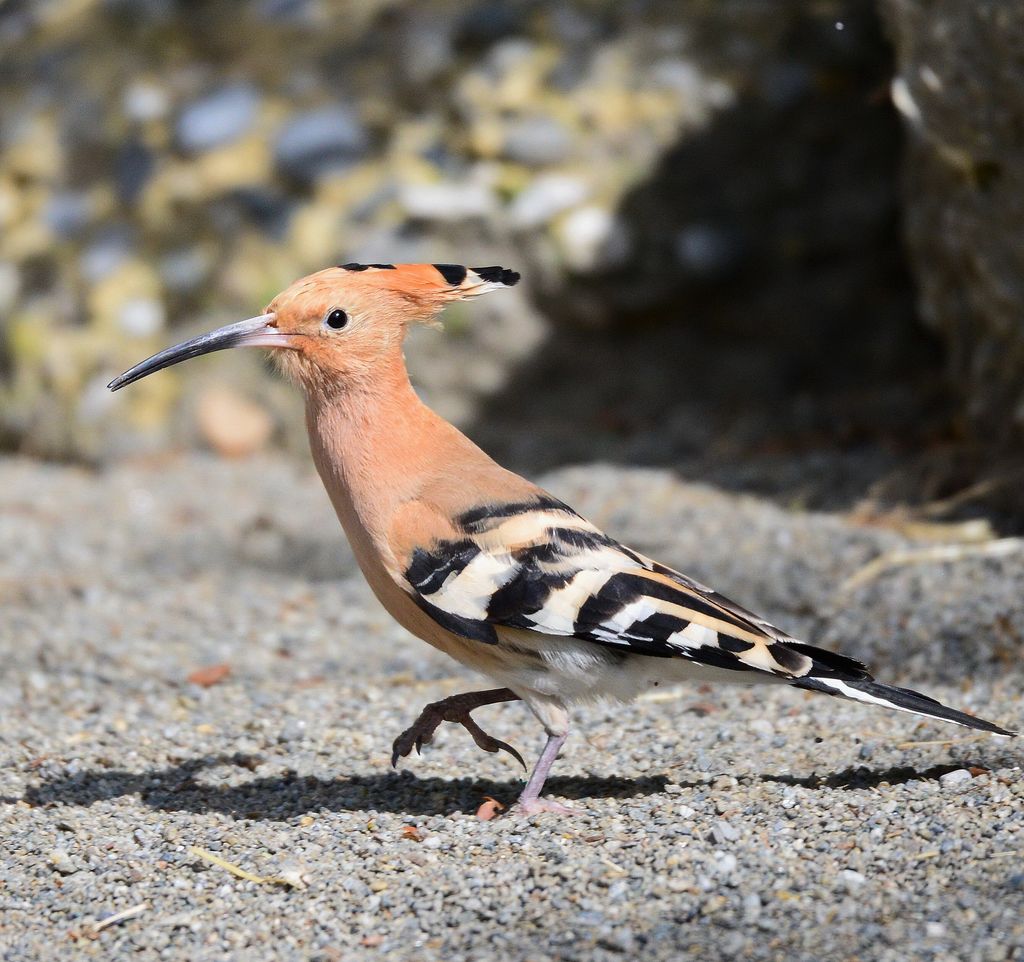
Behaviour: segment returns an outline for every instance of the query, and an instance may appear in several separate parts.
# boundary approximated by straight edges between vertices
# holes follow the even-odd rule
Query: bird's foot
[[[521,799],[510,809],[510,814],[524,817],[540,813],[548,813],[571,816],[580,814],[579,810],[552,800],[541,798]]]
[[[464,695],[456,695],[426,706],[412,726],[400,734],[393,743],[392,766],[397,768],[398,758],[409,756],[414,747],[419,755],[423,745],[430,743],[436,730],[443,721],[460,724],[469,732],[478,747],[489,753],[504,751],[511,755],[526,769],[526,764],[520,753],[512,746],[484,732],[470,716],[470,711],[482,703]]]

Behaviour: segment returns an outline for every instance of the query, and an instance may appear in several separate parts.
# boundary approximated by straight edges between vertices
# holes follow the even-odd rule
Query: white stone
[[[867,880],[863,874],[855,870],[849,869],[844,869],[839,874],[839,879],[849,892],[855,891],[865,884]]]
[[[892,80],[890,87],[890,96],[893,104],[900,113],[916,128],[920,129],[923,125],[923,116],[911,93],[910,87],[905,78],[898,76]]]
[[[106,384],[109,379],[109,372],[90,379],[81,392],[77,412],[79,417],[85,422],[94,422],[98,420],[116,405],[115,396],[106,388]]]
[[[775,729],[772,723],[767,719],[756,719],[749,724],[750,730],[758,734],[765,736],[770,736],[774,734]]]
[[[49,859],[51,864],[56,871],[63,875],[68,875],[78,871],[77,867],[66,850],[57,848],[50,853]]]
[[[540,226],[585,200],[590,192],[589,185],[579,178],[563,174],[548,174],[535,179],[517,195],[511,205],[509,213],[511,223],[517,228],[530,228]]]
[[[149,337],[158,332],[164,325],[165,313],[163,304],[158,300],[146,298],[133,298],[127,300],[122,304],[118,314],[118,323],[122,330],[131,337]]]
[[[142,122],[158,120],[167,115],[170,106],[168,96],[164,89],[148,82],[138,82],[130,85],[125,92],[123,98],[123,108],[126,115],[131,119]]]
[[[255,121],[260,101],[257,91],[247,84],[233,84],[219,89],[186,106],[182,111],[176,123],[176,135],[179,145],[190,152],[198,152],[212,149],[234,141],[243,136]]]
[[[736,870],[738,863],[736,856],[731,853],[718,853],[716,856],[716,869],[718,874],[724,876],[730,875]]]
[[[959,769],[947,773],[941,776],[939,780],[943,789],[955,789],[967,784],[972,780],[972,775],[967,769]]]
[[[734,841],[739,838],[739,831],[734,825],[725,820],[718,820],[712,828],[712,832],[718,842],[729,842]]]
[[[429,221],[454,222],[486,217],[492,214],[497,206],[494,192],[486,185],[481,183],[448,181],[430,184],[408,184],[401,189],[399,199],[407,214],[411,217]]]
[[[601,265],[614,265],[622,262],[628,254],[629,242],[623,226],[609,210],[595,205],[590,205],[576,209],[568,214],[560,226],[559,234],[565,259],[570,268],[582,271],[590,270]]]
[[[928,89],[934,93],[940,93],[944,87],[941,79],[934,69],[927,65],[925,65],[918,69],[919,75],[922,81]]]

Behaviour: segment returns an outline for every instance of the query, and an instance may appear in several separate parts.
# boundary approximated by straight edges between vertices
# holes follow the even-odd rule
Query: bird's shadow
[[[914,781],[935,781],[950,772],[970,766],[970,761],[962,764],[943,764],[920,769],[905,765],[874,769],[863,766],[856,766],[828,774],[793,775],[789,774],[763,774],[758,777],[760,781],[816,790],[825,789],[847,789],[852,790],[877,788],[883,785],[899,785]]]
[[[254,769],[253,759],[243,755],[209,755],[185,760],[177,765],[136,773],[120,770],[89,770],[45,779],[27,789],[22,798],[6,797],[0,801],[38,806],[71,805],[87,807],[96,802],[135,794],[148,807],[163,811],[218,812],[239,819],[283,821],[315,811],[387,812],[413,816],[474,812],[488,795],[508,805],[517,797],[523,782],[510,780],[418,778],[407,771],[362,775],[342,775],[332,780],[288,770],[235,785],[201,780],[202,772],[225,766]],[[998,767],[1002,761],[995,759],[932,766],[921,770],[908,765],[883,768],[851,767],[828,775],[741,774],[740,780],[782,784],[824,791],[868,789],[920,780],[936,780],[950,771],[976,764],[985,769]],[[718,774],[681,782],[662,774],[633,778],[593,776],[562,776],[549,779],[547,793],[573,801],[601,798],[625,799],[663,794],[671,781],[685,789],[710,789]]]
[[[238,819],[283,821],[315,811],[385,812],[422,816],[475,811],[488,796],[510,805],[522,789],[522,780],[417,778],[407,771],[339,776],[330,780],[289,770],[235,784],[222,784],[201,780],[203,771],[221,766],[252,767],[246,756],[202,756],[165,768],[136,773],[119,770],[91,770],[47,779],[27,789],[22,799],[6,798],[7,802],[23,801],[35,806],[63,804],[88,806],[98,801],[134,794],[147,806],[164,811],[220,812]],[[645,796],[662,793],[669,781],[664,774],[634,779],[592,776],[553,777],[547,783],[550,794],[572,800]]]

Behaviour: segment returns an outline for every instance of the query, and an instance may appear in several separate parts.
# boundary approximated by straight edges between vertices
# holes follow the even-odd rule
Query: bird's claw
[[[486,733],[473,721],[467,712],[464,718],[458,721],[468,730],[477,746],[488,753],[496,753],[500,751],[505,751],[517,760],[525,771],[527,766],[521,754],[513,746]]]
[[[486,752],[493,753],[504,751],[514,757],[527,770],[525,761],[520,753],[511,745],[484,732],[471,717],[469,710],[447,706],[442,702],[426,706],[415,723],[397,737],[392,746],[392,767],[397,767],[399,758],[409,756],[414,748],[420,755],[422,746],[431,742],[435,731],[443,721],[461,724],[470,734],[477,746]]]
[[[429,714],[426,708],[415,723],[399,735],[393,742],[391,764],[396,769],[399,758],[409,756],[414,747],[418,756],[422,754],[422,745],[430,743],[434,732],[443,719]]]

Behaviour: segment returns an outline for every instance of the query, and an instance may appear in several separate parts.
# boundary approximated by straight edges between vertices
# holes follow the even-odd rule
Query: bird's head
[[[338,385],[372,377],[382,359],[396,355],[410,323],[430,321],[448,302],[516,284],[520,274],[498,267],[474,268],[444,264],[369,265],[348,264],[318,272],[299,280],[276,296],[259,316],[214,330],[169,348],[135,365],[107,385],[113,391],[183,360],[232,347],[249,346],[270,348],[284,372],[307,387]]]

